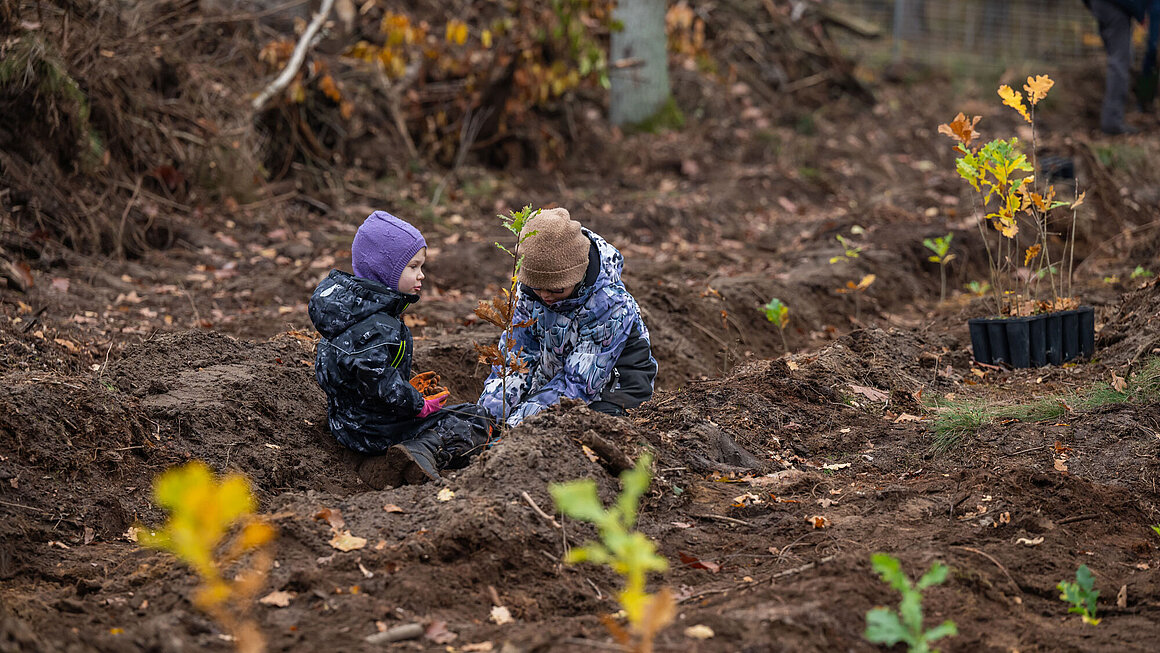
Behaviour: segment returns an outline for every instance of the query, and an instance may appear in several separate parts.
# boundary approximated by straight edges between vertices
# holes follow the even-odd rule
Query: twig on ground
[[[110,353],[114,343],[113,344],[112,339],[108,348],[106,354],[104,361],[100,368],[97,378],[98,382],[103,375],[108,363]]]
[[[773,574],[770,578],[771,581],[780,578],[796,574],[815,568],[817,566],[833,560],[837,556],[831,555],[809,563]]]
[[[1020,593],[1022,593],[1022,589],[1005,567],[995,558],[989,554],[981,550],[975,548],[955,545],[951,548],[956,548],[978,554],[988,559],[1000,569]]]
[[[38,508],[24,505],[20,504],[12,503],[0,500],[0,505],[5,505],[37,512],[46,512],[45,510]]]
[[[556,529],[562,529],[561,525],[551,516],[544,512],[526,491],[522,491],[521,494],[522,498],[528,503],[535,512],[535,513],[548,522]]]
[[[693,516],[698,518],[711,519],[736,524],[746,526],[751,526],[750,523],[742,520],[720,515],[712,514],[701,514]]]
[[[566,638],[559,641],[565,644],[570,644],[595,649],[607,650],[612,651],[629,652],[631,649],[618,644],[603,642],[596,640],[581,638]]]
[[[1095,513],[1088,513],[1064,518],[1057,521],[1056,524],[1061,525],[1094,519],[1098,517],[1099,515]]]
[[[318,12],[314,14],[310,22],[299,41],[282,73],[253,100],[252,107],[256,110],[261,110],[270,98],[284,89],[295,75],[302,64],[308,47],[324,21],[332,10],[335,0],[323,0]]]

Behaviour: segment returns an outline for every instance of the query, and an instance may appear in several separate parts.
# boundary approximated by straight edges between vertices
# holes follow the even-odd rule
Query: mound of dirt
[[[1153,355],[1160,353],[1160,335],[1157,328],[1160,318],[1160,287],[1155,279],[1123,295],[1122,302],[1114,314],[1109,317],[1098,335],[1097,348],[1099,357],[1110,365],[1125,365],[1130,367]]]

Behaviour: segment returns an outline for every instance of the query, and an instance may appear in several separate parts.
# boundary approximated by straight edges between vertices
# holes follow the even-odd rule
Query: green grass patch
[[[928,405],[935,412],[933,452],[941,454],[959,447],[966,438],[988,425],[1005,421],[1040,422],[1060,419],[1071,410],[1092,410],[1109,405],[1129,403],[1146,403],[1160,400],[1160,358],[1152,358],[1126,380],[1122,389],[1116,389],[1111,383],[1101,382],[1077,392],[1048,395],[1025,403],[1005,404],[976,399],[959,401],[939,400]]]

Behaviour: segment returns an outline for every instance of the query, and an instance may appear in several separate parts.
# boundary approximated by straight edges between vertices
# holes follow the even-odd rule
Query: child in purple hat
[[[359,466],[359,476],[375,489],[436,479],[441,469],[462,467],[483,448],[491,434],[492,421],[486,411],[472,403],[445,407],[446,393],[427,398],[410,383],[413,346],[412,333],[400,317],[405,309],[420,300],[427,251],[425,238],[414,226],[384,211],[375,211],[360,225],[352,244],[353,274],[333,269],[315,290],[309,304],[309,316],[322,337],[318,344],[315,371],[316,380],[327,395],[329,430],[342,445],[369,456]]]

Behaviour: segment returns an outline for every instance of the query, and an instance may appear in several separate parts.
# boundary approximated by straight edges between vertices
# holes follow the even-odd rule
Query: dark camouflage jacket
[[[400,318],[403,311],[420,297],[398,292],[382,284],[333,269],[316,289],[309,303],[309,316],[322,337],[318,344],[315,371],[316,380],[328,396],[329,429],[339,442],[362,453],[381,453],[394,444],[411,438],[430,426],[433,416],[421,420],[416,417],[424,405],[423,396],[410,384],[413,343],[410,331]]]

